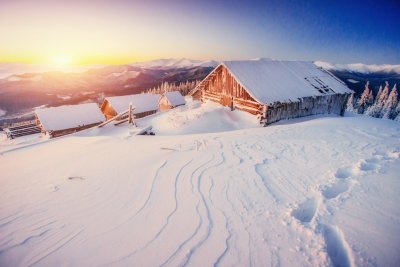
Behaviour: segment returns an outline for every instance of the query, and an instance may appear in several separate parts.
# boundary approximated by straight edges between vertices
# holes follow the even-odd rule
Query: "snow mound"
[[[260,127],[259,122],[255,116],[245,112],[237,110],[233,111],[216,103],[210,101],[203,104],[197,101],[192,101],[187,97],[187,105],[181,106],[174,109],[141,119],[137,120],[138,125],[143,127],[149,125],[153,126],[153,131],[158,135],[178,135],[193,134],[217,132],[229,131],[247,128],[251,128]]]

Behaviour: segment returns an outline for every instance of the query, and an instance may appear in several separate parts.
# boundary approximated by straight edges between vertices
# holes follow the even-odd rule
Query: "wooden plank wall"
[[[202,100],[210,100],[221,104],[225,106],[247,111],[255,115],[261,115],[262,111],[262,105],[253,99],[248,93],[236,80],[231,74],[224,66],[220,66],[219,68],[215,70],[212,78],[206,83],[202,89]]]
[[[101,122],[87,125],[74,128],[66,129],[55,131],[53,131],[49,132],[49,134],[52,138],[61,136],[73,133],[80,131],[96,126],[100,124],[100,123]]]
[[[220,96],[225,95],[233,96],[235,98],[239,98],[243,100],[248,100],[255,101],[247,92],[236,80],[227,69],[223,66],[215,70],[215,75],[204,87],[203,91]]]

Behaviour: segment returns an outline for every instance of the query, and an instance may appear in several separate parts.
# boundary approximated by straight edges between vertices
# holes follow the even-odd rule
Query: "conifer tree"
[[[170,83],[166,81],[153,88],[147,90],[148,93],[158,94],[162,94],[166,92],[175,91],[179,91],[182,95],[186,95],[194,88],[195,88],[200,81],[198,80],[194,80],[196,81],[188,81],[177,83]]]
[[[363,114],[364,112],[367,108],[370,92],[369,85],[369,81],[368,81],[365,86],[365,88],[360,98],[357,103],[357,107],[358,111],[359,114]]]
[[[347,102],[347,106],[346,110],[350,112],[356,112],[356,109],[354,107],[354,94],[351,94]]]
[[[367,105],[369,106],[373,105],[374,101],[373,91],[371,89],[367,100]]]
[[[383,116],[382,111],[384,105],[389,93],[389,85],[387,81],[385,87],[382,91],[382,86],[380,86],[377,96],[376,96],[374,104],[367,109],[365,113],[367,115],[373,117],[380,118]]]
[[[395,84],[387,98],[384,103],[382,111],[382,117],[386,119],[395,119],[395,118],[397,114],[396,110],[398,103],[398,95],[397,91],[396,84]]]
[[[389,84],[386,80],[385,84],[386,83],[384,88],[380,96],[379,97],[379,101],[382,103],[384,103],[388,97],[389,93]]]
[[[397,107],[396,108],[396,112],[397,114],[394,120],[400,122],[400,102],[399,100]]]
[[[382,90],[382,85],[380,85],[378,92],[376,96],[375,100],[379,99],[381,94],[382,94],[383,88]]]

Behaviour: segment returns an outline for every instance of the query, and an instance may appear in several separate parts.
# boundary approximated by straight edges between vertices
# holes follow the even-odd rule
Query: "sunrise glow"
[[[64,66],[72,64],[72,57],[64,55],[58,55],[53,57],[52,56],[51,62],[52,64],[60,66]]]

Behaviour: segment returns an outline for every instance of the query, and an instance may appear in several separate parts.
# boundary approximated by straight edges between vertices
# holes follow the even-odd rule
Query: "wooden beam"
[[[132,102],[130,102],[129,107],[129,112],[128,110],[129,114],[128,113],[129,116],[128,118],[129,124],[132,124],[132,110],[133,112],[132,107]]]

